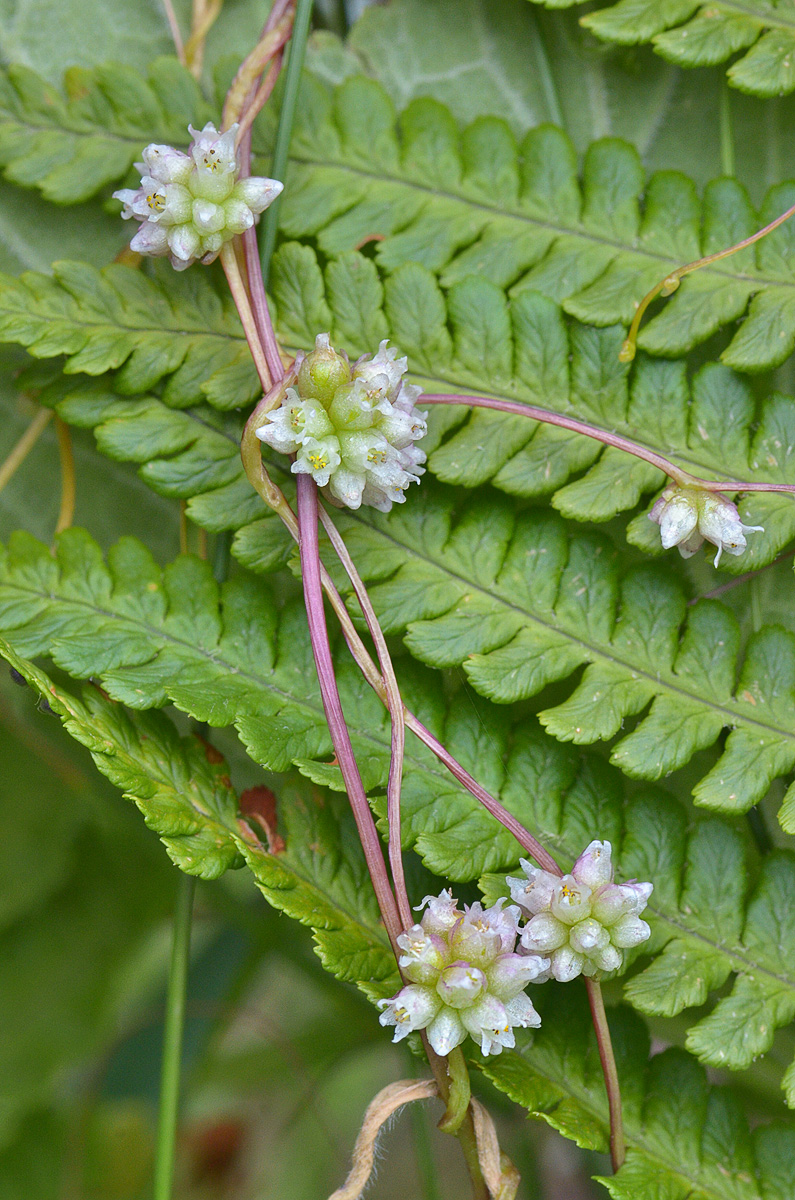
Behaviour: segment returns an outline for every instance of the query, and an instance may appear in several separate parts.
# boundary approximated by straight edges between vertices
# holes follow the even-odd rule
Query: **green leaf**
[[[543,292],[580,320],[602,326],[629,322],[644,293],[682,263],[730,245],[787,207],[779,193],[770,193],[763,217],[755,217],[742,183],[725,179],[708,186],[700,205],[691,181],[673,171],[660,171],[645,179],[638,152],[617,138],[597,139],[587,148],[580,179],[572,143],[562,130],[539,124],[518,142],[502,121],[479,118],[458,134],[446,109],[436,102],[417,100],[399,117],[386,124],[391,102],[377,83],[351,76],[333,92],[311,77],[303,91],[292,163],[281,211],[282,228],[289,237],[313,237],[325,254],[336,256],[374,240],[376,260],[389,275],[408,262],[425,265],[448,287],[472,275],[518,294],[527,287]],[[727,361],[746,370],[761,370],[780,363],[789,354],[792,321],[784,312],[784,337],[764,344],[765,315],[757,308],[765,295],[785,309],[793,287],[791,258],[771,270],[768,249],[789,235],[778,231],[740,258],[724,259],[690,276],[643,331],[639,344],[654,354],[680,355],[744,313],[750,298],[760,296],[728,350]],[[382,114],[379,142],[391,148],[374,175],[371,161],[363,162],[356,115],[365,104]]]
[[[657,52],[671,63],[686,67],[712,66],[724,62],[739,51],[748,51],[732,63],[727,73],[729,82],[742,91],[754,96],[769,97],[787,94],[795,90],[795,69],[792,62],[795,45],[795,23],[786,10],[771,7],[757,0],[742,5],[726,0],[698,10],[698,0],[621,0],[617,3],[586,13],[581,23],[599,37],[607,41],[630,45],[651,42]],[[549,7],[568,7],[578,0],[537,0]]]
[[[251,400],[257,394],[258,384],[234,306],[227,293],[222,300],[205,273],[160,274],[166,285],[129,267],[114,264],[100,272],[83,262],[55,263],[53,278],[26,273],[18,281],[7,276],[0,278],[0,340],[22,344],[36,358],[67,355],[66,372],[97,375],[120,368],[115,387],[123,394],[142,393],[169,374],[164,398],[173,407],[182,407],[205,395],[220,409],[232,409]]]
[[[119,706],[109,703],[95,689],[86,689],[82,702],[59,690],[42,672],[15,654],[10,644],[0,640],[0,653],[44,698],[61,719],[71,736],[88,748],[98,769],[140,809],[148,826],[158,832],[173,862],[187,873],[210,879],[217,877],[232,864],[239,853],[225,826],[233,825],[238,806],[222,758],[196,738],[179,738],[171,721],[159,713],[137,714],[134,719]]]
[[[59,687],[38,668],[18,655],[7,641],[0,639],[0,653],[45,698],[70,735],[88,748],[98,769],[140,809],[148,827],[158,834],[173,862],[185,872],[215,880],[228,867],[246,861],[265,897],[276,907],[313,928],[318,951],[325,966],[341,978],[375,988],[395,989],[394,962],[383,929],[379,927],[377,910],[350,813],[341,799],[323,800],[296,786],[285,788],[278,808],[280,845],[270,852],[260,839],[257,821],[239,818],[237,797],[231,786],[223,757],[207,742],[197,737],[179,737],[172,722],[162,713],[130,711],[88,687],[81,702]],[[141,606],[123,584],[131,579],[120,576],[117,599],[123,612]],[[135,548],[121,543],[114,558],[118,572],[131,567]],[[153,620],[160,605],[154,592],[143,615]],[[139,555],[135,567],[146,565]]]
[[[338,973],[375,987],[388,974],[383,940],[360,942],[361,864],[337,881],[335,854],[317,849],[329,833],[326,810],[299,798],[283,807],[287,854],[267,855],[249,825],[241,825],[222,765],[209,764],[204,746],[192,739],[180,746],[169,723],[155,714],[129,713],[90,690],[81,705],[19,658],[45,652],[72,675],[99,677],[109,696],[138,710],[170,702],[213,726],[234,724],[253,759],[272,771],[295,765],[311,780],[342,790],[340,771],[328,762],[331,747],[315,680],[303,613],[288,605],[281,613],[265,585],[239,576],[224,585],[221,597],[205,563],[180,558],[162,575],[140,545],[127,538],[112,551],[109,571],[86,534],[74,529],[61,536],[57,560],[24,534],[13,538],[0,591],[0,618],[9,644],[4,654],[35,683],[104,772],[135,801],[181,867],[212,877],[242,851],[270,901],[315,928],[324,960]],[[455,755],[568,865],[596,832],[618,845],[621,875],[650,879],[660,888],[651,905],[656,959],[626,987],[629,997],[641,1010],[667,1016],[702,1002],[735,971],[744,1022],[753,1002],[756,1025],[747,1022],[746,1039],[725,1037],[729,998],[691,1031],[694,1049],[708,1061],[743,1067],[795,1010],[795,981],[791,967],[795,933],[786,896],[795,886],[795,861],[783,854],[767,862],[751,897],[744,873],[745,844],[727,824],[714,817],[686,837],[682,813],[660,792],[625,803],[619,775],[601,759],[551,741],[524,719],[513,725],[500,710],[457,706],[444,722],[440,693],[426,675],[403,670],[403,694]],[[461,881],[514,867],[520,854],[514,839],[448,776],[412,734],[408,739],[403,805],[403,839],[434,873]],[[341,691],[362,773],[382,822],[390,743],[387,714],[344,657],[338,667]],[[695,644],[707,663],[713,651]],[[334,800],[332,825],[341,819]]]
[[[749,1130],[748,1120],[736,1098],[727,1089],[709,1086],[703,1070],[681,1051],[670,1048],[648,1060],[648,1033],[626,1010],[608,1010],[622,1094],[627,1160],[616,1174],[600,1179],[615,1200],[724,1200],[728,1196],[741,1200],[782,1196],[791,1185],[795,1132],[791,1127],[771,1126]],[[529,1046],[481,1061],[484,1073],[499,1089],[538,1118],[588,1149],[607,1149],[607,1102],[592,1031],[582,990],[564,986],[534,990],[533,998],[540,994],[542,1025]]]
[[[617,358],[623,335],[621,327],[596,328],[567,323],[559,307],[533,289],[509,299],[493,283],[470,276],[443,293],[429,270],[409,262],[381,282],[371,261],[353,250],[328,265],[324,276],[312,250],[289,242],[274,257],[273,282],[283,338],[310,349],[316,330],[325,328],[354,355],[387,329],[428,390],[474,389],[565,411],[669,456],[678,467],[708,476],[784,483],[790,479],[795,430],[795,400],[777,393],[757,405],[747,384],[727,367],[709,362],[688,383],[683,364],[640,357],[631,370]],[[58,282],[23,276],[0,295],[0,336],[23,343],[37,357],[73,350],[68,370],[97,374],[124,363],[112,386],[120,393],[142,392],[172,370],[163,398],[172,408],[205,399],[217,409],[231,409],[253,398],[258,386],[236,318],[199,272],[186,285],[184,276],[162,275],[156,283],[125,267],[110,268],[102,275],[72,264],[59,266]],[[653,493],[665,479],[657,469],[583,436],[504,414],[458,408],[434,417],[429,468],[445,481],[472,487],[488,481],[507,493],[525,497],[552,496],[552,504],[574,520],[607,520]],[[100,447],[120,459],[148,458],[185,448],[170,468],[147,464],[144,477],[165,494],[184,496],[229,483],[236,501],[251,503],[231,444],[202,436],[192,451],[189,422],[163,415],[158,401],[115,406],[107,399],[109,426]],[[739,573],[770,563],[795,535],[795,508],[789,495],[759,492],[742,501],[741,514],[746,523],[765,526],[739,558],[724,558],[726,568]],[[629,528],[630,539],[649,551],[662,551],[644,518]],[[60,409],[66,420],[91,425],[93,409],[74,403]],[[231,438],[240,425],[208,418]],[[227,516],[201,518],[216,529]],[[566,481],[592,467],[571,486]],[[90,321],[79,314],[88,304]],[[35,292],[36,313],[28,307]],[[170,492],[160,476],[169,475]],[[194,493],[183,491],[194,479]]]
[[[216,115],[204,100],[192,75],[173,58],[157,58],[151,63],[146,80],[132,66],[113,62],[90,69],[72,67],[65,77],[66,98],[28,67],[14,64],[0,75],[0,164],[8,181],[27,187],[37,187],[46,199],[64,205],[86,200],[110,182],[123,178],[148,142],[187,145],[187,124],[199,127]]]
[[[625,718],[653,705],[645,719],[613,748],[612,759],[634,778],[657,779],[688,762],[697,750],[713,745],[725,727],[731,730],[723,756],[695,787],[696,802],[722,812],[744,812],[765,795],[771,781],[795,766],[795,739],[792,733],[795,679],[792,634],[772,626],[752,639],[740,671],[736,618],[717,601],[703,600],[686,611],[681,587],[669,573],[650,567],[622,569],[613,544],[589,534],[571,533],[554,513],[522,510],[506,499],[464,505],[426,480],[405,506],[385,519],[365,509],[338,518],[364,579],[374,583],[372,594],[382,625],[391,631],[407,630],[406,642],[413,655],[432,666],[462,666],[474,689],[502,705],[537,694],[547,683],[569,677],[581,664],[589,664],[571,697],[541,715],[543,724],[556,738],[581,744],[616,736]],[[133,446],[145,463],[144,476],[166,494],[189,498],[189,514],[211,528],[241,528],[232,547],[242,562],[256,570],[271,570],[290,553],[290,538],[273,516],[247,524],[261,509],[242,475],[233,437],[212,429],[199,411],[175,413],[153,399],[144,408],[149,440],[135,436],[136,411],[102,393],[78,391],[58,405],[62,415],[88,425],[111,413],[108,423],[97,426],[99,440],[113,454]],[[694,391],[698,435],[704,445],[714,441],[716,458],[731,452],[721,433],[717,405],[726,401],[717,384],[724,368],[705,368]],[[728,397],[733,417],[732,443],[743,448],[738,426],[749,414],[747,395],[739,381]],[[270,467],[290,492],[291,477],[277,458]],[[161,446],[177,448],[184,440],[191,447],[168,458],[154,458]],[[670,428],[679,418],[668,413],[657,418]],[[781,814],[789,829],[790,803]]]

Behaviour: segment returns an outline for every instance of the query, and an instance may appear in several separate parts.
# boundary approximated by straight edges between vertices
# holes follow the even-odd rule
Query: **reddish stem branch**
[[[586,986],[607,1093],[610,1119],[610,1143],[611,1159],[614,1173],[619,1170],[625,1159],[625,1149],[621,1097],[616,1064],[600,983],[593,979],[585,978]]]
[[[320,515],[326,533],[352,584],[375,646],[380,664],[384,694],[382,698],[388,707],[392,723],[390,768],[387,793],[388,807],[388,852],[397,903],[405,929],[413,924],[405,882],[402,854],[400,799],[405,748],[405,723],[406,713],[386,640],[364,586],[343,539],[330,517],[321,506]]]
[[[662,471],[681,486],[694,486],[711,491],[762,491],[795,493],[795,485],[737,481],[714,481],[704,480],[681,469],[670,460],[618,434],[602,430],[583,421],[528,404],[496,398],[463,394],[423,394],[421,398],[423,403],[480,407],[517,415],[570,430],[636,456]]]
[[[342,709],[330,648],[323,601],[318,540],[318,504],[316,483],[309,475],[298,475],[297,485],[299,545],[306,612],[323,705],[334,748],[351,805],[377,900],[395,956],[400,956],[396,940],[403,928],[384,862],[380,840],[364,789]]]

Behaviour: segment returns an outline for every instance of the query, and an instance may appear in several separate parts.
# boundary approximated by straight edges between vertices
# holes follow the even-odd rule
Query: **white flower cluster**
[[[421,920],[397,938],[402,953],[398,961],[404,977],[411,981],[392,998],[381,1002],[380,1024],[395,1026],[395,1043],[418,1029],[426,1029],[428,1040],[438,1055],[446,1055],[471,1035],[484,1054],[500,1053],[502,1048],[516,1045],[512,1027],[538,1027],[541,1020],[524,990],[529,982],[541,982],[548,977],[549,959],[515,953],[520,911],[516,906],[503,907],[503,900],[485,910],[478,902],[460,912],[450,891],[444,891],[437,897],[426,897],[418,909],[427,908]]]
[[[187,153],[166,145],[151,144],[142,151],[143,162],[135,164],[143,177],[139,189],[121,189],[112,195],[123,203],[122,218],[139,220],[140,225],[130,244],[131,249],[141,254],[159,257],[169,255],[174,269],[183,270],[196,261],[212,262],[227,241],[251,227],[257,218],[282,191],[283,183],[262,177],[238,178],[239,169],[235,147],[237,124],[222,134],[209,122],[201,132],[188,127],[193,140]]]
[[[649,925],[640,918],[653,889],[653,884],[634,881],[617,885],[613,880],[612,851],[610,842],[592,841],[575,863],[570,874],[559,877],[522,860],[525,877],[508,879],[511,897],[530,918],[522,930],[521,945],[528,953],[549,955],[551,977],[565,983],[581,974],[594,977],[617,970],[623,964],[624,950],[642,943],[651,935]]]
[[[281,453],[295,455],[292,472],[310,474],[333,501],[354,510],[365,504],[387,513],[394,502],[403,502],[405,489],[424,473],[425,454],[414,445],[427,431],[425,415],[414,407],[422,389],[403,381],[408,359],[397,357],[397,351],[383,340],[375,356],[359,358],[352,366],[330,346],[329,334],[318,334],[314,352],[297,365],[292,381],[288,380],[281,405],[267,414],[266,423],[255,432],[258,438]]]
[[[740,555],[746,547],[745,534],[756,531],[763,532],[763,527],[743,525],[737,507],[722,495],[695,487],[681,487],[671,483],[656,501],[648,515],[650,519],[660,525],[662,546],[667,549],[676,545],[684,558],[692,556],[707,540],[718,548],[714,563],[717,568],[724,550],[731,555]]]

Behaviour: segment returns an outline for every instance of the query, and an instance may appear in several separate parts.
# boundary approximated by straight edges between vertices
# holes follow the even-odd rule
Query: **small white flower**
[[[762,526],[746,526],[741,522],[737,506],[718,493],[695,487],[680,487],[670,484],[648,512],[649,519],[660,525],[662,546],[667,549],[676,545],[683,558],[692,557],[706,540],[718,547],[714,563],[717,568],[723,551],[738,556],[746,547],[745,534],[756,531],[763,532]]]
[[[405,490],[424,473],[425,454],[414,443],[427,433],[425,415],[413,407],[421,389],[402,381],[408,363],[383,341],[374,359],[362,358],[351,368],[346,358],[331,347],[328,333],[317,334],[314,352],[297,362],[279,407],[269,413],[255,435],[275,450],[296,455],[293,473],[311,473],[334,502],[354,510],[364,503],[385,512],[405,500]],[[323,466],[315,465],[306,452],[311,438],[322,440],[329,455]],[[314,405],[315,423],[309,422],[309,405]],[[319,424],[318,412],[324,415]]]
[[[515,951],[520,910],[515,906],[504,907],[503,900],[486,909],[479,902],[460,910],[448,889],[436,897],[426,897],[420,907],[426,910],[420,922],[399,935],[400,968],[408,983],[392,998],[381,1002],[381,1025],[395,1025],[395,1042],[418,1028],[425,1028],[431,1046],[440,1055],[447,1054],[469,1034],[478,1042],[484,1054],[499,1053],[503,1047],[514,1046],[513,1027],[537,1027],[541,1020],[523,989],[531,982],[543,982],[549,975],[550,959],[535,955],[519,955]]]
[[[562,983],[581,975],[598,976],[618,970],[623,963],[624,951],[645,941],[650,935],[650,926],[639,918],[652,892],[653,884],[634,881],[620,885],[613,881],[612,848],[610,842],[593,840],[577,860],[570,874],[559,877],[522,860],[524,877],[507,879],[512,898],[529,917],[521,932],[520,945],[530,955],[549,955],[549,974]]]
[[[239,180],[235,149],[236,125],[220,135],[211,123],[199,132],[188,126],[193,139],[188,155],[170,146],[151,144],[144,149],[141,163],[136,164],[142,175],[139,189],[121,189],[112,195],[123,203],[122,218],[138,220],[141,224],[131,243],[131,249],[142,254],[161,256],[170,253],[172,265],[182,271],[198,259],[207,264],[216,257],[225,243],[252,226],[258,216],[280,193],[283,185],[279,181],[253,177]],[[152,231],[159,227],[163,230],[159,235]]]

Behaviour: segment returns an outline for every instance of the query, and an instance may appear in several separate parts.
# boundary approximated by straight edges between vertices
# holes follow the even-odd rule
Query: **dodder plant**
[[[244,861],[269,902],[313,928],[322,964],[374,1000],[373,1016],[427,1057],[432,1078],[392,1085],[372,1101],[340,1199],[358,1196],[369,1178],[375,1134],[397,1106],[437,1094],[445,1103],[441,1127],[460,1138],[475,1196],[513,1197],[519,1174],[500,1149],[491,1116],[471,1094],[468,1061],[515,1101],[587,1147],[612,1150],[612,1196],[774,1197],[795,1189],[795,1137],[786,1123],[749,1128],[734,1092],[708,1088],[702,1064],[745,1070],[795,1012],[792,964],[795,863],[763,843],[749,878],[750,831],[738,820],[795,768],[795,641],[781,626],[742,630],[732,609],[711,595],[695,601],[677,557],[666,571],[567,520],[601,522],[637,508],[626,536],[639,549],[698,555],[705,540],[742,573],[771,563],[795,536],[790,457],[795,440],[795,401],[778,393],[761,401],[727,365],[705,362],[689,377],[681,356],[756,299],[723,357],[738,370],[781,362],[791,283],[769,246],[788,249],[781,220],[752,235],[738,189],[724,180],[704,197],[704,245],[693,191],[681,176],[660,174],[645,185],[636,153],[623,142],[599,141],[587,153],[582,184],[566,134],[547,124],[530,131],[519,152],[507,126],[484,117],[460,132],[435,100],[416,100],[396,123],[388,96],[373,80],[352,76],[333,91],[309,74],[302,81],[292,168],[284,181],[251,174],[252,143],[284,162],[302,51],[294,43],[274,146],[260,144],[293,20],[305,34],[309,5],[276,0],[258,43],[236,73],[219,118],[182,65],[160,59],[146,81],[130,71],[83,73],[80,92],[65,102],[21,70],[7,74],[3,154],[10,177],[69,203],[121,179],[140,153],[140,184],[113,193],[138,223],[129,249],[171,265],[58,263],[52,275],[2,280],[1,335],[56,363],[49,379],[29,370],[26,382],[58,414],[65,479],[72,470],[67,425],[90,427],[108,456],[140,463],[142,478],[217,538],[217,567],[185,554],[162,572],[142,543],[123,537],[107,556],[71,522],[67,494],[54,553],[22,532],[10,539],[0,582],[1,651],[143,813],[185,875],[212,879]],[[210,727],[233,725],[253,762],[347,796],[373,892],[350,902],[358,865],[336,805],[322,840],[299,787],[278,797],[278,827],[237,798],[225,768],[155,711],[168,703]],[[483,716],[444,706],[433,671],[392,663],[393,633],[425,667],[458,668],[493,707]],[[170,1022],[157,1174],[158,1200],[170,1194],[180,1030]],[[264,285],[255,223],[284,186],[283,242],[267,267],[276,305],[278,339]],[[661,1019],[705,1002],[734,975],[729,991],[687,1031],[686,1050],[670,1047],[650,1060],[646,1013],[665,1042],[676,1040]],[[639,337],[651,354],[630,366],[646,286],[668,294],[703,267]],[[647,785],[690,763],[695,804],[719,814],[698,820],[667,790]],[[190,891],[183,892],[170,1007],[177,1013],[189,925]],[[736,241],[761,256],[729,282],[715,266]],[[574,689],[547,692],[538,719],[513,706],[585,667]],[[423,900],[403,859],[412,850],[440,885]],[[261,580],[287,564],[302,577],[303,605],[282,600],[285,579]],[[32,661],[43,654],[86,688],[79,698]],[[607,977],[635,1010],[605,1009],[600,983]],[[795,826],[793,787],[781,795],[781,826]],[[220,290],[201,272],[219,257],[229,289]],[[457,889],[478,880],[484,900],[458,903]],[[620,735],[609,756],[574,748]],[[328,845],[339,868],[330,880],[316,847]],[[96,152],[106,134],[98,114],[111,126],[114,158]],[[445,485],[481,488],[472,504]],[[25,130],[44,121],[36,155]],[[225,567],[228,532],[241,570]],[[795,1098],[792,1066],[782,1080],[788,1104]],[[192,141],[171,120],[178,107]],[[276,228],[263,219],[266,252]]]

